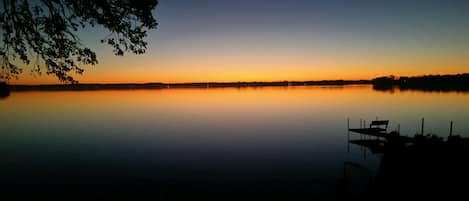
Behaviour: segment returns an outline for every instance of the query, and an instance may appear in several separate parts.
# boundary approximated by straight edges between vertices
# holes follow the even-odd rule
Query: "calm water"
[[[344,162],[357,163],[373,172],[379,163],[379,156],[371,155],[352,145],[348,152],[347,139],[347,118],[351,118],[351,127],[358,127],[360,118],[370,121],[377,118],[390,120],[390,129],[396,129],[399,123],[402,134],[412,135],[420,131],[420,119],[425,116],[425,133],[436,133],[445,138],[449,131],[449,121],[454,120],[454,133],[469,137],[469,94],[459,93],[429,93],[414,91],[376,92],[369,86],[347,86],[343,87],[273,87],[251,88],[185,89],[95,91],[12,92],[10,96],[0,100],[0,148],[2,180],[14,183],[20,178],[33,178],[34,182],[18,183],[9,188],[24,188],[41,189],[42,182],[54,183],[52,178],[112,178],[119,182],[122,177],[128,181],[156,181],[160,192],[171,192],[230,191],[279,191],[296,193],[300,192],[315,198],[333,197],[337,179],[343,176]]]

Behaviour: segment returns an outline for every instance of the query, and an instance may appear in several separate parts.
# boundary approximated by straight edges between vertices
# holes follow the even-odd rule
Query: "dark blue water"
[[[380,157],[358,147],[347,145],[347,118],[351,118],[351,125],[357,127],[361,118],[369,121],[378,118],[391,120],[390,131],[400,125],[402,133],[412,135],[420,131],[420,121],[423,116],[426,120],[425,132],[447,136],[450,119],[455,122],[454,133],[469,134],[469,95],[460,93],[386,92],[375,92],[368,86],[350,86],[346,87],[285,87],[202,89],[184,89],[60,92],[12,92],[8,98],[0,100],[0,146],[2,187],[7,192],[79,192],[83,195],[95,193],[113,194],[117,192],[144,194],[151,194],[164,199],[186,196],[234,197],[244,195],[276,195],[288,198],[298,197],[310,199],[335,199],[337,195],[337,181],[344,177],[344,163],[352,163],[364,167],[358,170],[353,168],[345,170],[355,185],[350,188],[360,190],[379,165]]]

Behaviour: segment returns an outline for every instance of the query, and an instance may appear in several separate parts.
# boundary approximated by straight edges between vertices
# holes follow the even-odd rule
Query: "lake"
[[[152,192],[154,196],[161,198],[173,198],[183,195],[238,196],[242,193],[265,194],[289,197],[298,195],[310,199],[335,199],[337,180],[344,176],[344,163],[357,164],[373,174],[380,162],[380,157],[356,146],[347,144],[347,118],[351,127],[359,127],[361,118],[369,122],[378,118],[390,120],[389,130],[395,130],[399,126],[402,134],[412,136],[420,131],[421,119],[425,117],[425,133],[432,133],[444,137],[448,136],[450,121],[454,122],[453,133],[469,138],[469,94],[457,92],[389,91],[376,91],[369,85],[353,85],[349,86],[315,86],[236,88],[202,88],[135,90],[60,91],[12,91],[9,97],[0,100],[0,129],[1,183],[3,191],[19,192],[26,190],[33,192],[78,191],[83,193],[124,191],[135,192]],[[350,170],[356,181],[354,188],[358,189],[370,176],[362,171]]]

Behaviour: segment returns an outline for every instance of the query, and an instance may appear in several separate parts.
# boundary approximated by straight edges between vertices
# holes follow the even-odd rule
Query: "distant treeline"
[[[9,89],[16,91],[41,90],[49,91],[60,90],[96,90],[113,89],[117,90],[124,89],[152,89],[175,88],[208,88],[231,87],[254,87],[277,86],[303,86],[326,85],[341,85],[364,84],[371,84],[371,81],[367,80],[325,80],[321,81],[290,81],[268,82],[209,82],[187,83],[153,83],[135,84],[131,83],[127,84],[78,84],[56,85],[11,85]]]
[[[246,87],[287,86],[304,86],[327,85],[334,85],[339,86],[343,85],[366,84],[372,84],[374,90],[392,90],[396,88],[403,90],[443,91],[460,91],[469,92],[469,72],[464,74],[446,75],[430,75],[410,77],[403,76],[398,78],[394,76],[379,77],[372,80],[333,80],[311,81],[288,81],[266,82],[208,82],[186,83],[149,83],[137,84],[133,83],[115,84],[64,84],[42,85],[12,85],[10,86],[3,82],[0,82],[0,95],[4,96],[8,96],[10,91],[19,91],[40,90],[44,91],[77,90],[107,90],[111,89],[115,90],[134,89],[152,89],[175,88],[208,88],[235,87],[239,88]]]
[[[469,76],[468,72],[463,74],[445,75],[429,75],[410,77],[399,77],[398,80],[395,76],[379,77],[372,80],[373,88],[376,90],[391,90],[397,87],[401,90],[412,90],[435,91],[469,91]]]

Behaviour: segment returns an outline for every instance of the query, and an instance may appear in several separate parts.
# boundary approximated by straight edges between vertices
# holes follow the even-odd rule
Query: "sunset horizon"
[[[467,196],[469,171],[469,0],[142,0],[2,0],[0,4],[0,176],[0,195],[18,200],[30,197],[58,200],[158,200],[165,201],[188,200],[284,200],[288,201],[397,200],[458,200]]]
[[[134,83],[157,82],[175,83],[186,82],[218,82],[300,80],[369,79],[380,76],[392,75],[403,76],[415,76],[427,74],[453,74],[469,72],[469,27],[465,21],[469,18],[467,2],[461,1],[450,3],[441,2],[425,3],[399,1],[382,3],[337,1],[326,2],[301,0],[292,4],[276,1],[267,2],[262,0],[221,1],[207,0],[195,2],[182,0],[178,1],[161,1],[152,13],[159,23],[156,29],[148,30],[146,40],[148,44],[145,54],[137,55],[128,52],[123,56],[115,56],[111,46],[99,42],[108,35],[103,27],[88,27],[77,32],[81,42],[96,53],[98,63],[94,65],[83,65],[83,76],[70,71],[71,76],[81,83]],[[18,80],[11,79],[10,84],[61,84],[54,74],[48,75],[44,68],[41,75],[30,72],[31,66],[18,63],[24,69]],[[32,55],[31,64],[38,64],[43,67],[44,63]]]
[[[341,77],[333,77],[310,79],[305,78],[301,79],[281,79],[283,78],[275,79],[238,79],[240,80],[232,79],[222,79],[196,80],[198,79],[190,80],[177,80],[175,81],[164,79],[166,81],[145,79],[143,80],[110,80],[98,81],[91,79],[80,79],[80,77],[76,77],[79,84],[137,84],[156,83],[173,84],[206,83],[225,83],[248,82],[295,82],[318,81],[330,81],[343,80],[352,81],[367,80],[371,80],[375,78],[382,77],[393,76],[397,78],[402,77],[416,77],[420,76],[443,75],[450,75],[465,74],[469,73],[469,71],[463,71],[459,72],[444,72],[426,73],[404,74],[386,73],[388,74],[378,74],[365,77],[351,77],[347,78]],[[49,79],[35,79],[34,77],[29,80],[15,79],[10,80],[9,83],[11,85],[33,85],[68,84],[58,81],[54,76],[49,76],[48,75]],[[86,74],[82,77],[86,78]]]

